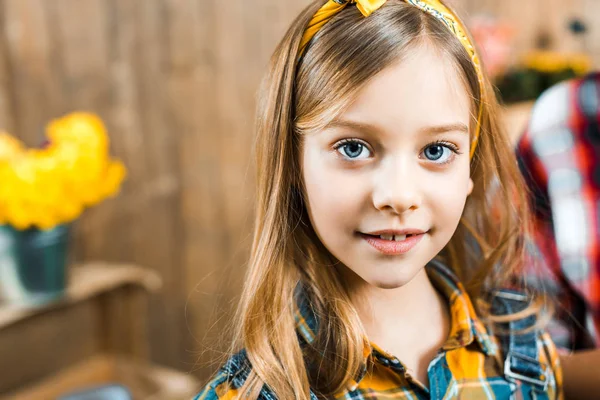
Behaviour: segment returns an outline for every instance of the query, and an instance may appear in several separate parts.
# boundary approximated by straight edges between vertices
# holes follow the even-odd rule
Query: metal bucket
[[[2,297],[11,304],[30,306],[41,305],[57,299],[64,294],[67,283],[67,272],[70,225],[61,225],[49,230],[28,229],[20,231],[4,224],[0,229],[0,288]]]

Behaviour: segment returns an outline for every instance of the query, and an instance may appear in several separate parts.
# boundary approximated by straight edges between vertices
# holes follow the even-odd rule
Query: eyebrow
[[[419,129],[419,134],[425,134],[434,135],[443,133],[456,131],[468,134],[470,129],[464,123],[452,123],[442,125],[430,126]],[[344,120],[335,120],[328,124],[326,128],[349,128],[369,132],[379,132],[380,128],[375,125],[356,121]]]
[[[428,134],[437,134],[456,131],[461,132],[468,134],[470,129],[465,124],[461,123],[453,123],[450,124],[435,126],[426,127],[421,129],[419,133]]]

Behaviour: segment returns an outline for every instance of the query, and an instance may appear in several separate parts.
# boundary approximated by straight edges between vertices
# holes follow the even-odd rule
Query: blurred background
[[[66,253],[66,286],[59,297],[32,303],[23,292],[10,298],[7,275],[2,275],[6,292],[0,310],[0,398],[51,398],[88,385],[115,382],[125,383],[138,398],[167,398],[196,390],[217,367],[208,362],[221,348],[218,344],[237,298],[251,242],[254,171],[251,156],[255,92],[272,51],[288,25],[308,1],[250,0],[0,0],[0,131],[6,131],[29,147],[39,147],[48,140],[45,130],[47,122],[78,110],[92,112],[104,122],[110,143],[108,151],[127,170],[118,195],[89,208],[74,221],[61,253]],[[524,128],[532,102],[550,84],[600,67],[600,0],[451,0],[483,49],[485,62],[507,106],[506,127],[515,136]]]

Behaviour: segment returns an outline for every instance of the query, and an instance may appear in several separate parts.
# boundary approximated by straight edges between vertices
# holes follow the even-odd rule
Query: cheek
[[[356,225],[351,218],[352,215],[359,215],[361,200],[364,194],[360,183],[352,175],[335,165],[335,161],[331,161],[334,155],[321,153],[315,150],[307,149],[303,154],[303,166],[302,175],[305,187],[307,206],[312,223],[318,234],[327,234],[341,230],[354,229]]]
[[[440,176],[433,185],[430,186],[428,198],[433,200],[431,204],[435,217],[438,222],[443,222],[443,224],[438,224],[453,232],[456,228],[464,210],[465,203],[471,189],[468,164],[462,167],[458,170],[453,172],[451,176]]]

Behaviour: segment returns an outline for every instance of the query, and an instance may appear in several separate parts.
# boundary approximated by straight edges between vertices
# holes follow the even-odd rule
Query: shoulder
[[[237,391],[241,388],[251,371],[251,365],[247,357],[245,349],[242,350],[230,357],[227,361],[217,372],[194,399],[197,400],[234,399],[237,394]]]

